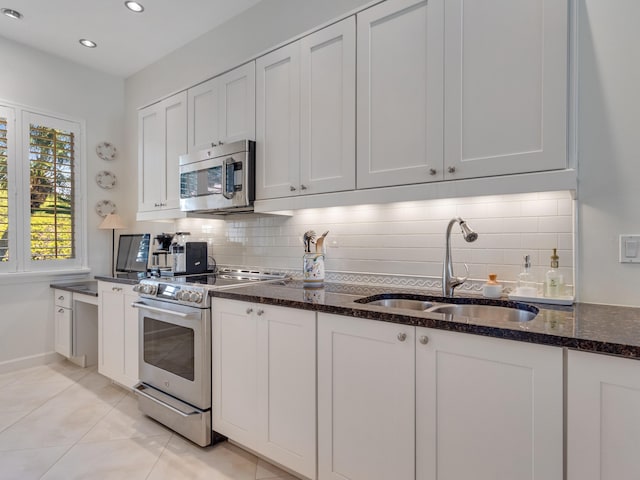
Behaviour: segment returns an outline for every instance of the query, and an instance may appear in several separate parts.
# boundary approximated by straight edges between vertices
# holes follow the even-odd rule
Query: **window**
[[[0,106],[0,272],[33,272],[66,270],[78,268],[84,264],[81,196],[79,177],[81,154],[81,123],[32,112],[18,107]]]

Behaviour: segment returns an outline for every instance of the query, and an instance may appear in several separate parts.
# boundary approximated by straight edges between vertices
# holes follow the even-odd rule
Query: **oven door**
[[[203,410],[211,409],[211,316],[210,309],[201,309],[144,298],[134,302],[133,306],[139,309],[139,330],[140,334],[139,357],[139,375],[142,382]]]

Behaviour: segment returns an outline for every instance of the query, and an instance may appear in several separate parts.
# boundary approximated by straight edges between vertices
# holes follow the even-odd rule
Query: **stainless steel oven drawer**
[[[197,444],[204,447],[210,445],[212,441],[211,410],[204,411],[183,402],[163,393],[156,389],[143,383],[135,385],[134,391],[138,398],[138,407],[144,413]]]

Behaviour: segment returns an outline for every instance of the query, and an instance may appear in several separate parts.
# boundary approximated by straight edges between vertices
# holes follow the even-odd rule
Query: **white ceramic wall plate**
[[[98,157],[106,161],[110,161],[114,159],[116,155],[117,151],[115,147],[112,143],[108,142],[100,142],[96,147],[96,153]]]
[[[106,171],[100,171],[96,176],[96,182],[101,188],[106,189],[110,189],[114,187],[117,181],[116,177],[112,172]]]
[[[101,200],[96,203],[95,209],[97,214],[103,217],[111,213],[114,213],[116,208],[115,204],[109,200]]]

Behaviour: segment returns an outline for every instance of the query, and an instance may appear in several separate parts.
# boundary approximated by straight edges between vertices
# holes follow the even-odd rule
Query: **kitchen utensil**
[[[320,254],[324,253],[323,250],[323,245],[325,237],[328,235],[329,231],[325,231],[316,242],[316,253]]]
[[[316,237],[316,232],[313,230],[309,230],[304,233],[303,237],[303,241],[305,246],[305,253],[311,253],[311,244],[315,241]]]

